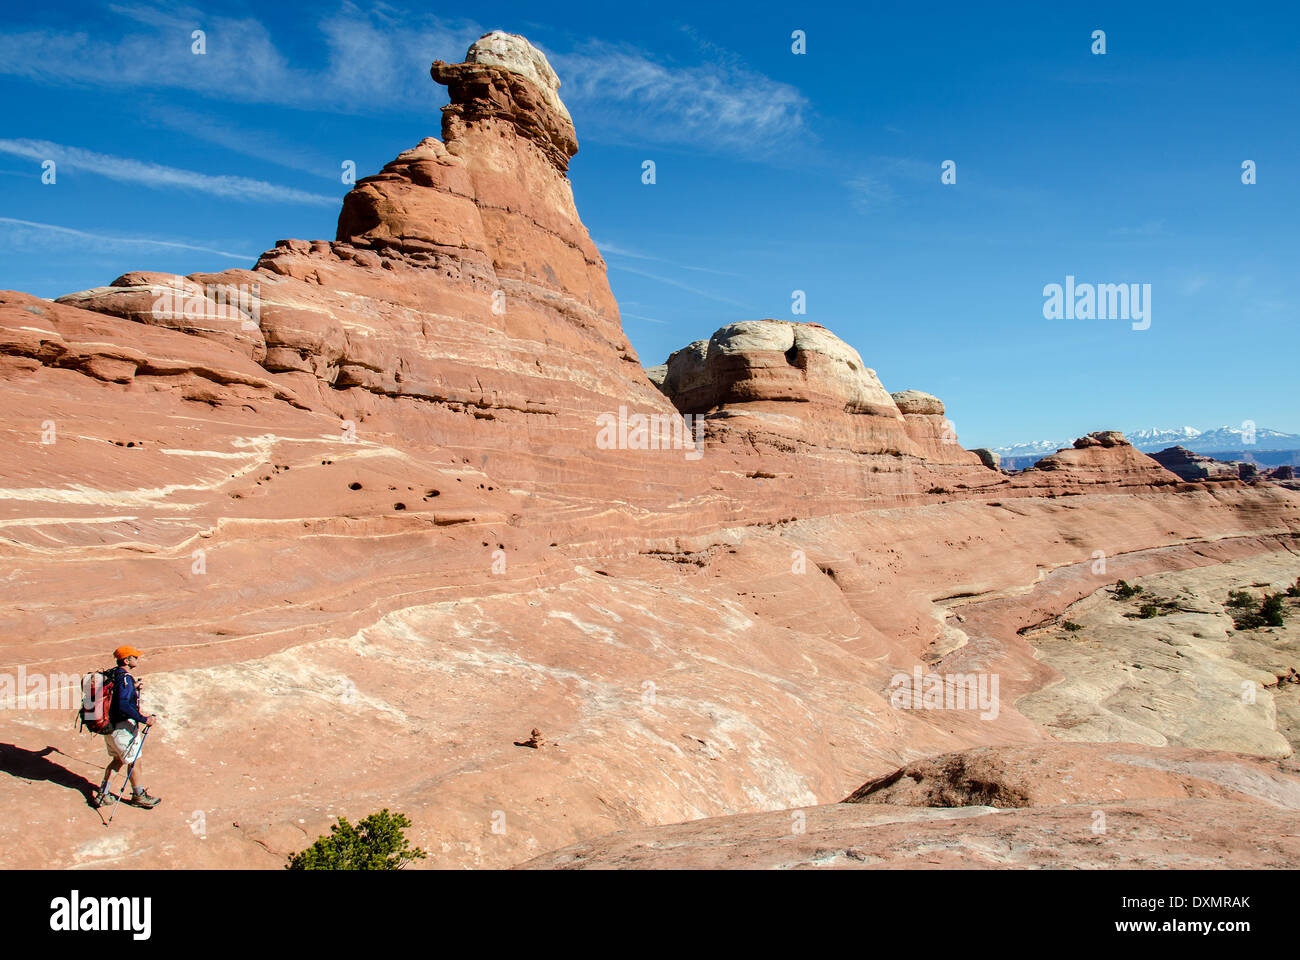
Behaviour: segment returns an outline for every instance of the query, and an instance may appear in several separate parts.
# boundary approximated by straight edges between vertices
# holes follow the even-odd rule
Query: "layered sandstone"
[[[760,459],[744,472],[770,481],[766,493],[784,497],[805,497],[807,489],[799,475],[818,470],[822,495],[838,500],[900,499],[999,482],[980,468],[979,458],[963,450],[938,398],[914,390],[891,396],[857,351],[819,324],[767,319],[730,324],[672,354],[664,365],[650,369],[650,378],[683,414],[703,418],[705,434],[717,458],[734,458],[739,469],[745,460]]]
[[[989,464],[974,451],[967,451],[961,448],[958,442],[955,426],[946,416],[945,406],[938,397],[916,390],[904,390],[891,395],[904,417],[908,434],[926,460],[937,463],[969,466],[978,463]]]
[[[461,63],[432,67],[451,92],[440,139],[425,138],[347,194],[334,240],[281,240],[250,269],[179,277],[137,271],[53,303],[19,293],[0,293],[1,556],[7,572],[0,608],[5,668],[80,674],[124,641],[146,650],[147,706],[163,718],[150,743],[150,776],[176,809],[209,811],[209,833],[178,844],[174,823],[118,814],[111,843],[76,793],[103,747],[68,730],[69,710],[29,706],[0,715],[0,803],[24,813],[0,829],[5,865],[277,866],[343,815],[355,819],[383,806],[409,813],[432,866],[509,865],[608,830],[830,802],[916,758],[983,745],[1045,741],[1050,735],[1013,703],[1058,678],[1019,632],[1096,589],[1098,551],[1115,577],[1295,549],[1300,497],[1278,484],[1179,484],[1117,442],[1094,444],[1011,481],[935,432],[942,404],[891,397],[857,351],[820,326],[761,320],[731,325],[675,355],[653,382],[624,336],[603,261],[579,219],[565,170],[577,143],[546,59],[519,38],[486,36]],[[996,718],[894,709],[890,677],[918,666],[998,673],[1005,700]],[[693,417],[678,446],[642,445],[612,421],[678,423]],[[547,732],[545,749],[515,747],[534,728]]]
[[[708,341],[698,341],[670,355],[660,387],[682,413],[711,413],[715,418],[751,420],[770,423],[772,432],[786,431],[795,435],[815,425],[825,416],[843,415],[864,418],[861,424],[850,420],[843,439],[864,452],[875,452],[875,445],[855,439],[857,433],[869,433],[895,451],[907,447],[900,410],[858,353],[819,324],[768,319],[730,324],[716,331]]]

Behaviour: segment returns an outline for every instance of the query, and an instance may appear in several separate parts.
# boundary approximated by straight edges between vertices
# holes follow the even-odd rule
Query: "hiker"
[[[113,652],[117,665],[113,672],[114,694],[110,711],[111,728],[104,734],[110,761],[103,774],[103,780],[95,797],[95,806],[102,806],[110,795],[107,788],[113,775],[124,766],[129,767],[132,796],[121,798],[131,804],[148,809],[160,804],[161,798],[152,796],[138,783],[141,772],[139,759],[132,765],[125,759],[132,742],[142,724],[152,727],[156,717],[141,715],[139,708],[139,686],[131,673],[142,654],[137,648],[123,645]]]

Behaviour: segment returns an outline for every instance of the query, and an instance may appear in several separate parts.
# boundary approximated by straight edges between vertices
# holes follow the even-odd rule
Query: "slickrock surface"
[[[529,869],[657,869],[1068,868],[1223,869],[1293,868],[1300,860],[1300,778],[1291,770],[1230,754],[1173,749],[1154,756],[1145,748],[1117,742],[1103,746],[1051,744],[976,749],[909,764],[863,787],[844,802],[796,810],[712,819],[617,833],[557,850],[524,864]]]
[[[1283,770],[1279,765],[1223,752],[1171,748],[1156,754],[1122,741],[1103,744],[1046,744],[978,748],[913,762],[856,790],[843,802],[932,807],[958,807],[1025,808],[1113,802],[1117,795],[1129,801],[1186,798],[1219,800],[1242,804],[1260,803],[1286,810],[1300,811],[1300,778],[1293,763]]]
[[[1300,742],[1300,600],[1285,601],[1289,614],[1284,626],[1237,630],[1227,602],[1229,591],[1244,590],[1258,599],[1265,593],[1280,593],[1297,580],[1296,565],[1291,555],[1259,555],[1214,566],[1146,576],[1135,581],[1146,593],[1123,602],[1105,588],[1067,607],[1060,619],[1025,633],[1040,659],[1062,675],[1058,681],[1019,700],[1017,708],[1062,740],[1095,741],[1122,740],[1159,746],[1176,745],[1231,750],[1262,756],[1287,757]],[[1159,603],[1157,616],[1141,618],[1141,607]]]
[[[162,717],[145,753],[146,783],[167,799],[157,811],[122,810],[108,833],[82,799],[107,760],[100,739],[71,732],[74,701],[48,708],[32,690],[0,715],[0,865],[9,866],[278,866],[344,815],[355,820],[384,806],[407,813],[430,866],[506,866],[608,831],[832,802],[915,758],[990,744],[1047,742],[1052,734],[1013,705],[1060,676],[1019,633],[1114,580],[1268,553],[1295,559],[1300,494],[1274,483],[1182,483],[1124,444],[1087,446],[1051,467],[1006,478],[940,432],[933,406],[900,406],[854,349],[818,325],[759,320],[729,325],[671,360],[655,384],[626,340],[601,257],[579,219],[565,170],[578,142],[544,56],[517,37],[488,35],[462,64],[434,63],[431,74],[451,90],[440,139],[424,138],[346,196],[334,241],[281,240],[252,267],[182,278],[140,271],[55,302],[0,292],[0,564],[0,675],[76,675],[100,667],[123,641],[144,649],[145,707]],[[918,668],[996,672],[1002,685],[997,716],[892,707],[891,678]],[[535,751],[514,745],[534,727],[548,742]],[[702,413],[698,443],[678,416]],[[650,425],[682,443],[644,443]],[[1093,572],[1098,551],[1110,558],[1108,580]]]

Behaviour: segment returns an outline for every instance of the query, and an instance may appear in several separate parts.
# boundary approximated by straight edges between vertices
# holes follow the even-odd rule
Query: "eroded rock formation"
[[[1194,453],[1181,446],[1174,446],[1150,455],[1153,459],[1165,468],[1185,480],[1207,480],[1238,479],[1240,475],[1237,465],[1216,460],[1211,457]]]
[[[1051,486],[1063,480],[1071,484],[1085,485],[1092,484],[1117,485],[1124,487],[1159,487],[1177,483],[1179,479],[1150,457],[1134,448],[1119,431],[1108,430],[1095,432],[1077,439],[1073,446],[1041,459],[1017,477],[1015,482]]]
[[[592,835],[636,826],[829,802],[915,758],[993,743],[1036,743],[1049,736],[1013,704],[1055,678],[1017,631],[1090,591],[1098,551],[1117,576],[1295,547],[1300,497],[1279,485],[1185,483],[1109,435],[1009,479],[958,445],[939,400],[910,390],[891,397],[857,351],[820,326],[761,319],[727,326],[646,374],[623,332],[603,261],[578,217],[565,169],[578,144],[546,58],[519,37],[488,35],[458,64],[433,64],[432,75],[451,90],[440,139],[425,138],[347,194],[334,240],[281,240],[251,268],[180,277],[139,271],[52,303],[21,293],[0,293],[0,419],[4,669],[75,675],[98,666],[121,641],[145,649],[149,705],[164,721],[151,743],[150,771],[179,809],[220,809],[203,843],[182,844],[158,820],[117,818],[114,847],[58,777],[40,777],[48,747],[98,760],[101,749],[67,730],[68,711],[28,706],[0,715],[8,769],[33,770],[33,783],[0,777],[0,803],[24,813],[0,825],[4,865],[278,866],[341,815],[356,818],[385,805],[409,813],[432,866],[510,865]],[[1005,699],[995,717],[894,709],[890,677],[918,666],[998,673]],[[514,749],[523,729],[546,730],[546,749]],[[643,443],[645,426],[686,428],[665,444]],[[963,602],[986,598],[978,618]]]

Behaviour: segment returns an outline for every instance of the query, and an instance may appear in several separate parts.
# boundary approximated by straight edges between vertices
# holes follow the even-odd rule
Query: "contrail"
[[[104,243],[148,245],[204,252],[240,260],[255,260],[257,255],[229,252],[201,246],[169,241],[96,234],[67,227],[0,216],[0,222],[50,231]]]
[[[145,187],[190,189],[222,197],[246,201],[299,203],[321,206],[338,206],[341,198],[311,193],[244,177],[223,175],[217,176],[121,157],[113,156],[39,140],[17,139],[0,139],[0,152],[40,161],[52,160],[58,166],[83,170],[112,179],[140,184]]]

